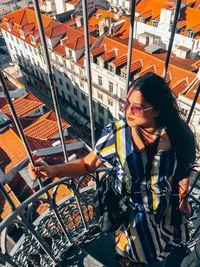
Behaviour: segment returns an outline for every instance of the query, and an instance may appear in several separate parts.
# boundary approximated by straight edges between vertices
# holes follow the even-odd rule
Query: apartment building
[[[171,29],[175,13],[175,2],[173,1],[150,0],[146,1],[142,0],[137,3],[136,9],[135,36],[142,44],[149,46],[155,44],[165,49],[169,48],[168,47],[171,33]],[[198,1],[183,1],[181,6],[174,39],[172,51],[174,52],[177,57],[186,58],[190,57],[197,60],[200,56],[200,11]]]
[[[110,6],[110,11],[117,13],[120,12],[122,14],[126,15],[130,15],[131,11],[131,7],[132,1],[128,0],[106,0],[109,2]]]
[[[96,127],[101,128],[113,119],[119,119],[123,114],[119,102],[126,94],[125,84],[126,80],[127,62],[127,57],[128,49],[127,45],[122,43],[120,39],[113,38],[113,33],[116,35],[123,31],[123,35],[127,36],[129,19],[125,17],[117,17],[114,13],[102,10],[98,10],[89,18],[90,44],[90,52],[92,75],[93,97],[94,110]],[[83,125],[87,123],[89,117],[88,98],[88,88],[86,78],[84,50],[85,48],[84,41],[83,26],[80,26],[80,16],[74,17],[65,24],[55,21],[46,15],[42,15],[43,22],[52,65],[55,83],[59,96],[62,101],[67,113],[76,115],[77,121]],[[3,22],[0,26],[11,56],[13,61],[18,63],[26,78],[30,83],[50,96],[46,68],[42,52],[38,29],[37,28],[35,15],[33,9],[28,8],[13,12],[5,16]],[[162,76],[164,65],[163,61],[137,49],[133,49],[132,55],[131,78],[136,77],[150,71],[155,72]],[[184,91],[196,77],[196,73],[179,68],[170,64],[166,79],[170,85],[175,95],[177,95]]]

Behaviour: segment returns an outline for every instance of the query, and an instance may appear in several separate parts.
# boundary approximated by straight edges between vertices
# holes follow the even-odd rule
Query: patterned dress
[[[117,247],[124,252],[134,261],[147,264],[161,261],[169,255],[169,254],[185,236],[185,231],[182,217],[178,208],[178,203],[177,186],[173,187],[173,177],[176,167],[177,160],[172,149],[166,151],[156,152],[151,161],[149,171],[147,170],[148,160],[148,151],[140,152],[137,151],[131,138],[131,130],[125,119],[114,122],[105,127],[100,138],[95,147],[94,151],[99,159],[103,162],[108,162],[114,166],[114,189],[120,194],[130,196],[130,207],[127,222],[124,224],[122,232],[117,239]]]

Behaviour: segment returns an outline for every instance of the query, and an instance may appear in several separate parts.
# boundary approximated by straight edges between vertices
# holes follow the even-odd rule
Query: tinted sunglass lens
[[[132,113],[137,116],[141,116],[142,112],[142,108],[138,106],[134,106],[134,104],[131,108]]]

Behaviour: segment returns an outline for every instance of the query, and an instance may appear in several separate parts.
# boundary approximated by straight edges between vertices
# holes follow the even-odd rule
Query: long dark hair
[[[176,154],[177,160],[176,176],[180,178],[188,175],[192,168],[194,164],[196,156],[196,147],[194,135],[189,127],[183,119],[180,114],[179,108],[173,95],[168,85],[164,79],[154,73],[149,72],[133,81],[129,88],[132,90],[139,90],[142,94],[146,102],[152,105],[154,109],[159,111],[159,115],[156,119],[157,127],[166,127],[166,131],[171,141],[172,147]]]

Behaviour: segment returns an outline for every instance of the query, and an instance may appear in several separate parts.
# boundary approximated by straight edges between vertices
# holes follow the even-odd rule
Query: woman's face
[[[156,120],[155,120],[158,115],[158,111],[155,110],[149,103],[145,101],[141,92],[137,90],[130,90],[126,98],[127,101],[127,105],[125,110],[125,114],[127,121],[128,125],[131,127],[140,126],[149,128],[152,127],[156,127]]]

